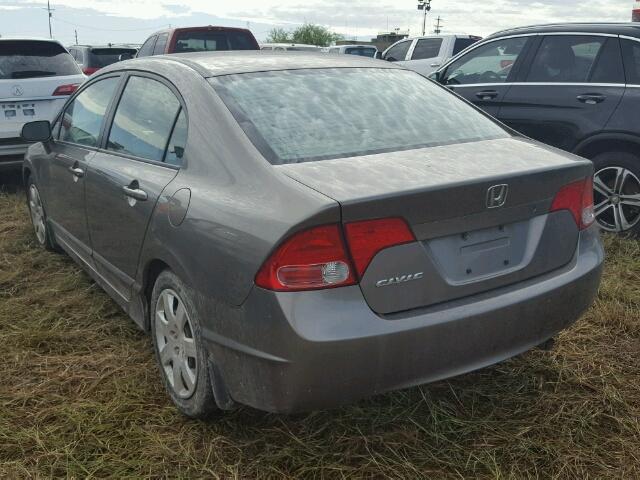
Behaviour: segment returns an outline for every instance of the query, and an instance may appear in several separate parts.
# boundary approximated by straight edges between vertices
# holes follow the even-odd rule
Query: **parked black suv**
[[[496,33],[478,43],[444,65],[432,77],[516,130],[530,137],[590,159],[594,162],[596,169],[594,181],[597,219],[604,230],[640,234],[640,24],[557,24],[520,28]]]

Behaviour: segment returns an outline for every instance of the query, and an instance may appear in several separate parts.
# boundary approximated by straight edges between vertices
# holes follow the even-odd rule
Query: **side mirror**
[[[393,57],[386,57],[388,58],[384,58],[384,60],[391,62],[396,62],[397,60]]]
[[[440,82],[440,72],[436,71],[428,75],[427,78],[436,82]]]
[[[51,126],[50,122],[45,120],[35,121],[24,124],[21,132],[21,136],[25,141],[32,142],[45,142],[51,139],[52,134],[51,130]]]
[[[133,59],[135,57],[130,53],[124,53],[119,55],[118,60],[121,61]]]

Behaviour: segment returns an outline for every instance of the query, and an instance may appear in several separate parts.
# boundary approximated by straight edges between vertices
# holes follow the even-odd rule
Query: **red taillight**
[[[65,85],[61,85],[57,87],[54,91],[52,95],[55,96],[61,96],[70,95],[76,91],[79,85],[80,84],[67,84]]]
[[[347,240],[356,269],[359,276],[361,278],[372,260],[377,253],[386,248],[415,241],[415,237],[404,220],[399,218],[388,218],[383,219],[350,223],[345,225],[345,231]]]
[[[577,225],[581,231],[593,224],[595,220],[593,193],[593,180],[591,176],[587,178],[564,186],[556,195],[552,204],[550,211],[569,210],[572,214]]]
[[[94,73],[99,70],[99,68],[93,67],[86,67],[82,69],[83,73],[88,76],[92,75]]]
[[[355,284],[355,276],[344,243],[340,228],[337,224],[317,227],[295,234],[281,245],[264,264],[256,276],[256,284],[262,288],[278,291],[296,291],[338,287]]]

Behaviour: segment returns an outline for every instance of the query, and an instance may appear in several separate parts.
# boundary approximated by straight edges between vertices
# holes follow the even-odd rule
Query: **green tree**
[[[289,32],[282,28],[273,28],[270,32],[267,38],[267,43],[291,43],[292,41],[290,36],[290,32]]]
[[[328,46],[342,38],[342,36],[333,32],[322,26],[307,23],[299,27],[293,31],[291,36],[293,43],[299,43],[319,46],[324,47]]]

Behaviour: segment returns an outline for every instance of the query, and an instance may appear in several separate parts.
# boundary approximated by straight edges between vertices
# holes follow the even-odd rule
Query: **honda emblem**
[[[487,194],[487,199],[486,204],[489,209],[499,208],[505,205],[509,191],[509,187],[506,183],[501,185],[496,185],[489,188]]]

